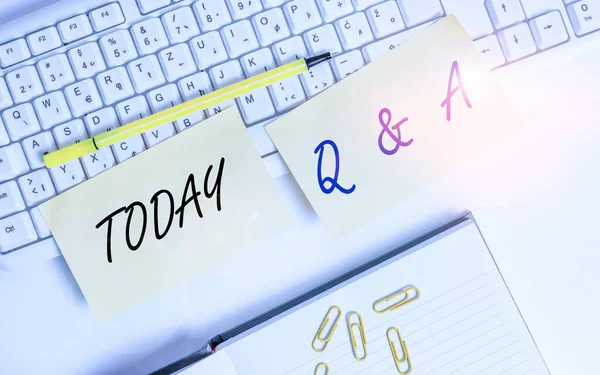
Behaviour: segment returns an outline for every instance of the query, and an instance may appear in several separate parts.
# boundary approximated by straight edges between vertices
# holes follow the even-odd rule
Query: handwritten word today
[[[327,139],[320,143],[316,148],[314,152],[315,154],[319,153],[317,165],[317,178],[319,186],[323,193],[330,194],[336,189],[345,194],[351,194],[355,189],[357,185],[353,185],[348,189],[343,188],[338,182],[340,170],[340,158],[338,148],[334,140]],[[388,156],[395,155],[402,147],[406,148],[413,144],[414,139],[402,140],[400,126],[408,122],[408,117],[406,117],[390,127],[392,120],[392,111],[388,108],[384,107],[379,111],[378,116],[379,124],[382,128],[377,140],[378,147],[381,152]],[[446,107],[446,120],[451,122],[451,101],[453,96],[460,90],[464,101],[469,110],[472,106],[462,80],[458,62],[454,61],[451,66],[446,95],[445,99],[441,102],[441,107]],[[333,176],[327,176],[323,177],[322,168],[322,162],[325,145],[329,145],[333,150],[335,158],[335,166]],[[391,139],[393,145],[390,149],[384,145],[384,137]],[[454,87],[454,79],[456,79],[457,83]]]
[[[163,239],[168,233],[172,225],[175,215],[179,215],[179,228],[183,228],[184,222],[184,215],[186,206],[193,202],[197,213],[198,217],[203,218],[203,214],[199,199],[202,193],[196,189],[196,184],[194,174],[190,173],[184,187],[180,206],[175,210],[175,202],[173,194],[168,190],[162,189],[156,192],[150,199],[150,204],[153,205],[153,211],[154,235],[157,240]],[[103,219],[96,226],[96,230],[107,224],[107,261],[112,264],[112,255],[113,219],[121,213],[127,214],[127,218],[125,226],[125,241],[128,248],[132,251],[138,250],[144,241],[148,219],[148,215],[146,207],[142,202],[136,201],[128,205],[118,208]],[[209,166],[205,174],[203,188],[204,195],[207,199],[211,199],[216,193],[216,205],[217,211],[221,211],[221,184],[225,162],[225,158],[221,158],[215,180],[209,189],[209,182],[213,166]],[[138,239],[134,242],[131,237],[131,226],[135,212],[140,212],[137,216],[141,215],[141,230]],[[164,210],[159,210],[159,201],[166,199],[169,207],[168,212],[168,218],[166,224],[163,229],[159,228],[159,223],[162,222],[159,217]]]

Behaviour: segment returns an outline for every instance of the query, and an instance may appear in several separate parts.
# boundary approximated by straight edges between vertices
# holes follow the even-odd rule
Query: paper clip
[[[317,352],[321,352],[325,350],[335,331],[342,313],[341,309],[338,306],[334,305],[329,308],[312,342],[312,348]],[[337,310],[337,316],[333,320],[332,325],[325,338],[320,337],[330,319],[330,314],[333,310]],[[323,347],[319,349],[315,345],[317,340],[323,343]]]
[[[410,374],[412,370],[412,366],[409,354],[405,342],[402,338],[399,330],[394,327],[390,327],[386,333],[387,338],[397,370],[402,375]],[[395,331],[398,337],[402,351],[402,357],[399,357],[395,345],[390,336],[390,332]],[[403,371],[399,365],[406,362],[408,366],[406,371]]]
[[[385,297],[374,302],[373,309],[376,313],[380,314],[397,309],[398,308],[415,301],[420,297],[420,293],[418,288],[414,286],[408,286],[392,294]],[[399,295],[403,295],[401,300],[381,309],[378,309],[378,305],[384,304],[392,300]],[[410,297],[409,291],[414,291],[416,295]]]
[[[351,341],[352,349],[354,356],[357,360],[362,361],[366,359],[367,355],[366,341],[366,337],[364,332],[364,328],[361,315],[356,312],[352,312],[347,315],[347,323],[350,337]],[[359,332],[361,337],[362,347],[363,347],[364,355],[360,358],[357,352],[357,341],[355,337],[354,331],[354,327],[358,327]],[[359,323],[351,323],[350,321],[352,315],[357,315]]]
[[[314,375],[328,375],[330,370],[328,365],[326,363],[322,362],[321,362],[316,366],[315,370]],[[325,368],[324,373],[320,374],[318,373],[320,368]]]

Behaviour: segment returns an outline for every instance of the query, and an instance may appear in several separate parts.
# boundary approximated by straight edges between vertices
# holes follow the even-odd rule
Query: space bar
[[[0,255],[0,264],[7,263],[9,267],[16,270],[20,269],[24,269],[32,264],[46,261],[62,255],[54,239],[52,237],[47,239],[19,249],[4,255]]]

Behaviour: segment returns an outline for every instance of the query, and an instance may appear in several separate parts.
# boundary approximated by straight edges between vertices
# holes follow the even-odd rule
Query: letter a
[[[447,91],[447,95],[445,99],[441,104],[442,107],[446,105],[446,115],[447,121],[451,121],[451,99],[458,90],[460,90],[463,98],[468,108],[473,108],[468,97],[461,78],[458,62],[454,61],[452,65],[449,79]],[[458,86],[452,89],[453,83],[453,78],[455,74],[458,81]]]

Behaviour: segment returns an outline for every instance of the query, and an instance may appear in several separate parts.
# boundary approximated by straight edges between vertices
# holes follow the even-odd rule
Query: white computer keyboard
[[[485,0],[216,0],[178,1],[164,0],[111,1],[76,15],[65,13],[64,20],[0,45],[0,64],[5,74],[0,80],[0,251],[4,257],[19,251],[43,259],[60,253],[37,206],[44,201],[126,160],[231,105],[232,101],[182,119],[75,161],[47,170],[42,161],[43,154],[63,147],[301,57],[324,52],[341,52],[328,64],[322,64],[303,74],[237,99],[237,105],[261,154],[268,155],[277,151],[264,130],[264,124],[299,105],[393,48],[446,14],[456,14],[489,64],[494,69],[544,51],[600,29],[600,0]],[[134,24],[125,16],[137,12]]]

